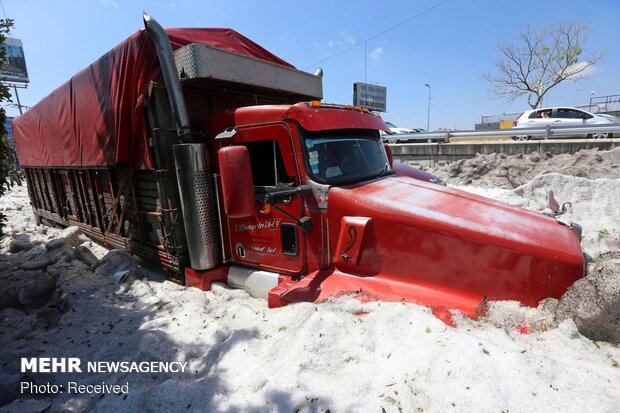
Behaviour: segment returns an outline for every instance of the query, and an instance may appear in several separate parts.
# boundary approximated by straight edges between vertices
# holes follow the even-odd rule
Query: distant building
[[[4,125],[5,129],[7,132],[7,137],[11,139],[12,141],[13,137],[13,132],[12,125],[14,118],[15,117],[6,117],[6,120]]]
[[[589,112],[594,113],[600,113],[607,114],[615,116],[620,117],[620,94],[603,96],[595,97],[591,97],[589,105],[585,105],[578,107]]]
[[[21,169],[17,160],[16,149],[15,145],[12,125],[14,117],[6,117],[6,120],[4,126],[7,132],[7,139],[9,147],[11,162],[15,169]]]
[[[481,118],[481,122],[475,125],[475,130],[492,130],[503,129],[502,125],[506,125],[506,122],[511,122],[517,119],[523,112],[519,112],[515,113],[505,113],[497,115],[483,115]]]

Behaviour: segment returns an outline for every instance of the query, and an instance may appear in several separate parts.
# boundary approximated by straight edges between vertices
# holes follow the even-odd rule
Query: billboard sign
[[[22,42],[20,39],[10,38],[6,38],[5,42],[1,46],[6,52],[7,63],[0,68],[0,81],[4,81],[20,83],[27,83],[29,82]]]
[[[386,112],[386,107],[387,87],[359,82],[353,83],[353,105],[363,107],[375,111]]]

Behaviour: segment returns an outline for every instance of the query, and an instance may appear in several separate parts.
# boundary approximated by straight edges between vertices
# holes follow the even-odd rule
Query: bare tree
[[[566,23],[550,26],[540,32],[536,32],[529,28],[524,32],[516,36],[515,40],[511,43],[499,44],[496,48],[501,56],[495,60],[496,75],[483,74],[483,78],[492,84],[492,93],[498,96],[505,97],[512,101],[527,94],[528,104],[534,109],[540,106],[543,98],[547,92],[565,80],[577,81],[583,77],[585,71],[590,68],[603,57],[604,52],[597,52],[583,58],[584,44],[589,35],[588,27],[578,22]]]

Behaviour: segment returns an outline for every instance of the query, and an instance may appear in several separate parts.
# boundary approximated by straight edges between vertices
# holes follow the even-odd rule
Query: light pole
[[[427,131],[430,132],[430,114],[431,96],[431,85],[427,83],[426,82],[425,86],[428,87],[429,92],[428,97],[428,103],[427,122]]]

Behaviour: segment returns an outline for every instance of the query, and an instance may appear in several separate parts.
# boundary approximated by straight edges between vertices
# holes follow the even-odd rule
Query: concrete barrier
[[[504,153],[511,155],[522,153],[526,154],[534,152],[542,153],[549,152],[555,155],[566,153],[572,154],[584,149],[598,148],[600,150],[610,150],[620,145],[620,139],[598,140],[572,139],[568,140],[512,141],[469,143],[446,143],[401,144],[391,145],[394,160],[411,165],[430,165],[441,164],[471,158],[479,154]]]

